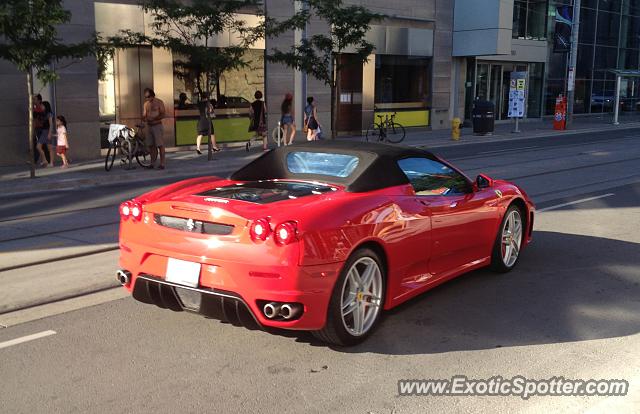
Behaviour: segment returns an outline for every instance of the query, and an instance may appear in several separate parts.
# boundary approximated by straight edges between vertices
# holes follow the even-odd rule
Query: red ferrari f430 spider
[[[339,345],[353,345],[365,339],[378,324],[382,312],[459,275],[487,265],[499,272],[512,271],[532,235],[535,207],[524,191],[514,184],[480,175],[473,181],[443,159],[417,148],[355,142],[317,142],[282,147],[266,153],[227,178],[203,177],[182,181],[147,193],[121,204],[119,281],[139,301],[175,311],[191,311],[239,325],[312,331],[320,340]]]

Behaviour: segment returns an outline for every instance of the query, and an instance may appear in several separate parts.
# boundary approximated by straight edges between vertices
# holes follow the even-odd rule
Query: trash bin
[[[495,106],[493,102],[479,99],[474,102],[472,114],[473,132],[474,134],[485,135],[493,133],[495,126]]]

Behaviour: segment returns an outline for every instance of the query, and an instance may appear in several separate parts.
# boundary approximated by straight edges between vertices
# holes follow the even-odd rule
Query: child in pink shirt
[[[66,156],[66,152],[69,148],[65,117],[60,115],[56,117],[57,137],[57,142],[56,153],[62,158],[63,164],[60,168],[68,168],[69,163]]]

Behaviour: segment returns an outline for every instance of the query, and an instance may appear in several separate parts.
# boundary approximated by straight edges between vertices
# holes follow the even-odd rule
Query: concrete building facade
[[[479,97],[495,102],[497,121],[507,121],[511,72],[525,72],[527,88],[525,118],[539,118],[553,114],[555,97],[566,90],[567,53],[557,49],[556,16],[572,6],[570,0],[402,0],[394,2],[379,0],[349,0],[344,3],[361,5],[387,16],[385,20],[373,24],[366,38],[376,46],[367,63],[352,65],[342,73],[339,94],[339,131],[350,134],[364,132],[379,115],[397,114],[397,121],[409,127],[448,128],[453,116],[469,120],[474,100]],[[110,63],[107,78],[98,80],[95,60],[90,58],[71,64],[63,61],[57,69],[60,78],[51,85],[36,85],[36,89],[69,121],[72,160],[98,158],[107,144],[106,137],[109,123],[135,124],[140,121],[143,89],[151,86],[167,106],[166,139],[167,146],[186,147],[194,144],[197,110],[193,107],[198,98],[192,84],[175,76],[173,66],[176,57],[167,51],[143,45],[137,48],[119,51]],[[297,126],[301,129],[303,104],[307,96],[313,96],[318,104],[320,119],[328,135],[330,127],[330,89],[320,81],[264,59],[271,48],[287,49],[302,37],[327,32],[327,24],[313,17],[305,32],[292,32],[257,43],[249,53],[250,67],[222,75],[215,86],[220,100],[214,125],[218,142],[241,141],[249,139],[247,107],[256,90],[264,91],[270,131],[280,119],[280,104],[286,92],[294,94]],[[610,104],[615,77],[608,72],[613,69],[640,70],[640,0],[583,0],[575,103],[577,112],[600,113],[613,110]],[[150,16],[144,14],[135,0],[65,0],[64,5],[72,14],[72,21],[58,30],[63,40],[76,41],[85,39],[95,31],[108,35],[123,29],[148,30]],[[21,165],[27,158],[26,77],[6,62],[0,61],[0,83],[4,86],[0,98],[0,135],[3,141],[0,165]],[[640,82],[630,79],[623,82],[623,110],[636,112],[640,106]],[[266,13],[275,18],[289,18],[298,6],[292,0],[264,0]],[[216,46],[223,47],[234,42],[232,34],[225,34],[216,39]],[[243,17],[250,22],[256,18],[249,9]]]
[[[463,100],[452,100],[453,61],[452,52],[453,0],[402,0],[394,3],[373,1],[347,1],[346,4],[358,4],[390,17],[373,26],[367,38],[377,47],[366,64],[351,66],[343,73],[340,94],[341,132],[357,133],[366,130],[374,119],[374,113],[398,113],[398,120],[409,126],[446,128],[454,112],[454,101],[463,106]],[[36,91],[52,104],[55,113],[64,115],[69,123],[72,159],[98,158],[107,144],[106,137],[109,123],[133,125],[140,121],[143,89],[150,86],[165,103],[168,116],[165,120],[167,146],[190,146],[195,142],[195,97],[193,87],[173,75],[174,56],[165,50],[142,46],[135,49],[118,51],[109,66],[106,79],[98,80],[96,62],[90,58],[71,64],[62,61],[57,70],[60,79],[49,85],[36,84]],[[288,49],[302,35],[295,31],[259,43],[250,52],[251,67],[221,76],[220,87],[224,101],[220,103],[214,123],[218,142],[247,140],[247,106],[256,90],[264,91],[270,131],[280,119],[280,103],[286,93],[294,93],[297,125],[301,129],[303,104],[307,96],[313,96],[318,104],[320,119],[328,135],[330,127],[330,89],[320,81],[283,66],[266,61],[265,54],[272,48]],[[58,30],[63,41],[78,41],[86,38],[96,31],[106,36],[122,29],[146,31],[150,17],[144,14],[135,1],[118,0],[108,1],[65,0],[64,5],[72,14],[72,21]],[[0,128],[5,150],[0,153],[0,165],[23,164],[27,158],[26,77],[6,62],[0,62],[0,78],[5,87],[0,99]],[[294,13],[296,4],[289,0],[266,0],[264,4],[268,16],[286,18]],[[315,18],[308,23],[306,36],[327,31],[326,23]],[[217,42],[221,48],[234,40],[230,37]]]

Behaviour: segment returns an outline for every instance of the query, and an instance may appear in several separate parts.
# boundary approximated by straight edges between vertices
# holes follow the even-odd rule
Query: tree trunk
[[[213,157],[212,136],[211,129],[213,129],[213,118],[209,118],[210,132],[207,138],[207,161],[213,161]],[[207,93],[206,91],[207,98],[206,107],[207,109],[212,98],[210,84],[209,79],[209,75],[207,72],[206,83],[207,81],[206,87]],[[207,112],[205,109],[205,115]],[[215,107],[214,110],[215,112]]]
[[[33,109],[33,82],[32,71],[30,67],[27,71],[27,78],[28,100],[28,140],[29,158],[30,174],[30,178],[36,178],[35,169],[35,158],[33,140],[34,134]]]
[[[331,138],[336,140],[338,132],[338,121],[339,117],[338,110],[339,100],[340,70],[338,64],[338,59],[334,57],[334,77],[333,84],[331,88],[332,98],[332,134]]]

